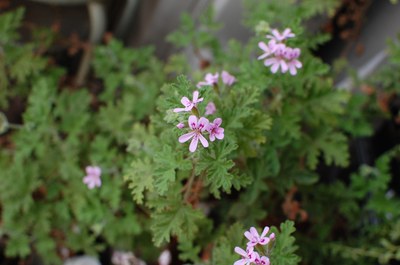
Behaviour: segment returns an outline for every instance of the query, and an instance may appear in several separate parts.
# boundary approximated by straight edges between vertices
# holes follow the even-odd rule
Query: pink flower
[[[210,135],[209,136],[211,142],[215,141],[215,138],[222,140],[224,137],[224,129],[220,127],[222,120],[221,118],[217,118],[213,121],[214,122],[209,124],[207,129]]]
[[[87,166],[86,169],[86,174],[87,174],[83,179],[83,183],[84,183],[89,187],[87,188],[92,189],[97,186],[98,187],[102,186],[101,185],[101,180],[100,178],[101,174],[101,170],[99,167],[95,166]]]
[[[268,257],[264,256],[259,257],[261,256],[256,252],[254,252],[255,256],[254,263],[257,265],[270,265],[270,261]]]
[[[291,32],[291,30],[290,28],[286,28],[282,34],[276,29],[272,30],[272,35],[267,35],[266,37],[271,39],[275,39],[277,42],[281,42],[286,39],[295,37],[295,34]]]
[[[197,148],[198,143],[199,139],[204,148],[208,147],[208,142],[204,136],[202,134],[208,127],[209,123],[208,119],[202,117],[198,120],[196,116],[195,115],[191,115],[188,120],[188,122],[189,126],[192,131],[179,137],[179,141],[180,143],[184,143],[189,140],[192,139],[191,144],[190,142],[189,151],[194,153]]]
[[[198,103],[203,101],[203,98],[197,98],[199,97],[199,93],[198,91],[194,91],[193,94],[193,100],[191,101],[186,97],[182,97],[181,102],[185,107],[186,108],[176,108],[173,110],[174,112],[191,111],[192,109],[192,108],[196,107]]]
[[[185,127],[184,123],[180,123],[175,126],[180,129],[181,129]]]
[[[257,231],[254,227],[249,228],[251,229],[250,230],[245,232],[244,234],[245,236],[249,241],[247,244],[248,247],[253,247],[258,244],[263,245],[265,245],[269,243],[271,239],[268,237],[266,237],[267,232],[268,234],[269,228],[267,225],[260,236]]]
[[[235,249],[234,249],[237,254],[241,255],[242,258],[234,263],[234,265],[248,265],[255,261],[256,255],[253,247],[248,247],[246,250],[246,251],[242,249],[239,247],[235,247]]]
[[[226,85],[230,86],[234,83],[236,82],[236,78],[228,73],[227,71],[222,71],[221,75],[223,83]]]
[[[171,262],[171,254],[169,250],[164,250],[160,255],[158,259],[158,261],[159,265],[169,265]]]
[[[300,55],[300,48],[295,48],[287,47],[282,41],[295,36],[288,27],[281,35],[276,29],[272,31],[272,35],[266,35],[270,40],[268,43],[268,45],[263,42],[258,43],[259,48],[263,50],[264,53],[257,58],[260,60],[264,60],[264,65],[271,68],[271,73],[276,73],[280,69],[282,73],[286,73],[289,69],[291,75],[297,75],[297,68],[302,68],[302,63],[297,59]]]
[[[274,73],[276,73],[281,67],[281,72],[284,73],[288,70],[288,66],[284,57],[283,56],[286,50],[286,46],[283,44],[277,44],[276,49],[274,53],[274,57],[269,58],[264,60],[264,65],[268,67],[269,66],[271,66],[271,72]]]
[[[211,115],[215,113],[216,111],[216,107],[214,103],[213,102],[209,102],[206,107],[205,110],[205,115]]]
[[[197,87],[200,88],[200,87],[209,85],[212,86],[217,84],[218,82],[219,74],[217,73],[213,74],[209,73],[205,75],[205,81],[202,81],[197,84]]]
[[[299,48],[291,48],[287,47],[284,56],[287,61],[287,64],[289,71],[291,75],[296,75],[297,73],[297,69],[295,68],[300,68],[302,67],[302,63],[298,60],[297,59],[300,55],[301,52]]]
[[[270,241],[273,241],[275,238],[275,234],[273,233],[272,232],[269,236]]]

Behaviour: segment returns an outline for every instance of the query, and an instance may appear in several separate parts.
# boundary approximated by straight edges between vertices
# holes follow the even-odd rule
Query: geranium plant
[[[372,165],[363,165],[349,177],[329,178],[322,173],[321,167],[347,167],[350,163],[349,143],[355,138],[372,134],[371,118],[380,115],[373,93],[355,94],[334,88],[331,68],[313,55],[313,51],[330,36],[309,32],[304,25],[307,20],[321,13],[332,13],[340,2],[314,0],[300,1],[282,0],[256,1],[248,0],[243,2],[246,10],[244,22],[254,34],[245,45],[233,39],[225,47],[220,44],[212,7],[208,9],[197,20],[183,13],[181,27],[167,38],[178,48],[192,49],[199,65],[189,65],[183,52],[179,51],[164,62],[155,59],[152,48],[125,48],[119,40],[110,38],[103,44],[93,48],[92,72],[84,87],[75,87],[64,69],[52,59],[51,44],[60,37],[50,30],[36,30],[30,42],[21,43],[18,32],[23,15],[22,9],[0,15],[0,146],[0,205],[1,213],[0,234],[7,256],[25,258],[36,254],[47,264],[60,264],[61,260],[83,253],[97,255],[108,247],[116,250],[109,262],[116,264],[144,260],[149,264],[253,264],[276,265],[315,264],[357,264],[359,258],[364,264],[383,263],[398,259],[398,199],[388,186],[391,180],[390,163],[398,158],[398,149],[386,152]],[[392,43],[393,65],[372,81],[383,85],[392,98],[397,92],[399,46]],[[205,60],[204,52],[213,55]],[[368,221],[371,213],[376,222]]]

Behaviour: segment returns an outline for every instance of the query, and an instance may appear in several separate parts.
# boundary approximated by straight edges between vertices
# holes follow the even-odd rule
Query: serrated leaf
[[[315,169],[318,163],[319,154],[323,154],[325,162],[328,166],[334,163],[339,166],[347,166],[349,161],[349,155],[348,148],[347,137],[341,133],[337,132],[333,132],[329,130],[325,130],[315,137],[307,140],[307,145],[306,154],[307,164],[311,169]]]
[[[131,190],[134,200],[139,204],[143,204],[144,194],[145,190],[153,191],[153,174],[152,165],[149,158],[144,158],[142,159],[136,159],[131,163],[131,167],[128,171],[124,177],[124,181],[128,183],[128,186]]]
[[[154,185],[157,191],[160,195],[164,195],[168,188],[170,183],[174,182],[176,178],[176,171],[178,168],[182,170],[190,170],[191,166],[192,166],[190,160],[184,159],[182,152],[174,152],[171,146],[167,145],[164,145],[161,151],[155,154],[154,159],[155,168],[154,173],[155,178],[154,179]]]
[[[280,265],[294,265],[298,264],[301,260],[299,256],[294,253],[299,248],[295,244],[295,239],[292,235],[296,230],[294,226],[294,221],[286,221],[280,225],[280,233],[275,229],[272,230],[276,233],[275,245],[271,252],[271,264]]]
[[[33,74],[37,73],[41,70],[46,66],[46,60],[43,58],[34,55],[32,51],[33,47],[29,46],[25,46],[25,48],[20,50],[18,57],[13,59],[14,61],[10,67],[10,77],[16,79],[18,83],[25,82],[28,77]]]
[[[17,30],[20,26],[23,17],[25,12],[23,8],[19,8],[15,10],[14,11],[5,13],[0,16],[0,43],[8,43],[16,40],[20,37]]]
[[[182,204],[176,204],[174,205],[170,205],[170,207],[158,212],[152,214],[152,220],[151,229],[153,232],[153,240],[156,246],[160,246],[164,242],[169,242],[171,236],[177,236],[181,240],[191,240],[198,231],[198,226],[195,224],[204,217],[201,212],[192,208],[191,206]]]
[[[206,153],[204,152],[202,158],[197,165],[197,169],[199,172],[204,171],[206,174],[206,179],[205,184],[209,186],[211,191],[218,199],[220,195],[219,188],[225,192],[230,193],[233,183],[234,175],[229,172],[234,167],[234,162],[227,157],[231,152],[237,148],[237,145],[225,141],[219,143],[215,145],[213,152]]]

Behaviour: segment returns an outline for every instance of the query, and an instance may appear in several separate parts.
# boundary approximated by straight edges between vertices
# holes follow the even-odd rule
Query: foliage
[[[219,24],[210,6],[196,20],[186,13],[182,15],[180,28],[167,39],[178,48],[188,47],[198,59],[189,64],[184,52],[179,51],[163,63],[154,58],[152,47],[127,48],[117,39],[109,39],[106,44],[94,47],[92,65],[94,72],[84,87],[76,87],[70,83],[66,71],[45,57],[57,35],[44,29],[36,30],[31,41],[20,43],[18,32],[24,11],[20,9],[0,15],[0,106],[4,113],[18,111],[23,124],[16,124],[0,111],[0,168],[0,202],[1,216],[0,235],[6,244],[6,256],[25,258],[35,252],[48,264],[60,264],[64,252],[97,254],[108,246],[135,251],[152,264],[160,247],[171,249],[182,262],[205,265],[232,264],[240,258],[234,251],[235,246],[244,245],[244,227],[270,224],[276,237],[270,256],[271,264],[373,264],[377,259],[382,265],[399,258],[399,199],[390,189],[392,179],[390,163],[397,161],[399,150],[394,149],[384,154],[372,165],[363,165],[348,177],[333,178],[322,173],[321,168],[349,167],[351,160],[349,145],[355,137],[365,137],[374,133],[372,122],[377,118],[390,118],[397,123],[400,116],[389,103],[399,92],[397,86],[400,67],[400,45],[396,42],[390,42],[391,53],[390,66],[368,81],[360,81],[364,92],[354,94],[334,88],[331,68],[313,55],[313,50],[328,39],[327,35],[308,31],[304,26],[306,21],[325,12],[331,16],[340,1],[300,0],[281,0],[259,1],[245,0],[245,24],[256,33],[246,44],[231,39],[224,47],[218,39]],[[297,36],[287,41],[301,49],[302,67],[296,75],[273,73],[255,58],[263,53],[257,46],[274,27],[281,29],[290,28]],[[205,113],[208,101],[215,104],[216,112],[207,116],[210,122],[221,117],[225,138],[212,141],[206,149],[200,144],[195,152],[189,152],[187,143],[179,143],[178,138],[190,131],[188,127],[180,129],[175,125],[186,122],[191,114]],[[89,190],[82,181],[87,165],[100,166],[102,187]],[[227,71],[237,79],[232,85],[222,82],[197,87],[207,73],[220,73]],[[180,108],[182,96],[191,99],[195,90],[203,100],[189,112],[175,112],[174,108]],[[13,110],[13,101],[24,102],[22,110]]]
[[[59,82],[66,75],[63,69],[48,64],[48,58],[37,53],[40,43],[17,44],[18,38],[16,31],[19,27],[23,13],[22,8],[1,16],[1,44],[4,58],[1,75],[8,77],[2,80],[1,106],[6,107],[9,100],[16,98],[27,102],[22,118],[23,125],[7,124],[7,128],[21,128],[1,137],[7,137],[13,144],[8,147],[2,147],[0,155],[1,173],[1,237],[7,238],[6,255],[25,257],[35,251],[49,264],[59,264],[62,251],[95,253],[104,248],[106,244],[124,248],[132,247],[138,243],[132,238],[143,230],[136,208],[131,202],[130,194],[124,185],[122,173],[125,169],[125,146],[133,122],[138,122],[147,117],[154,109],[154,101],[164,77],[158,73],[162,67],[148,49],[132,51],[124,48],[120,42],[113,40],[109,45],[98,47],[95,51],[94,67],[98,78],[104,82],[104,90],[97,94],[87,88],[77,89]],[[88,165],[99,165],[102,169],[102,187],[97,190],[90,190],[81,182],[85,174],[84,168]],[[123,68],[111,68],[108,61],[109,54],[116,54],[115,64]]]

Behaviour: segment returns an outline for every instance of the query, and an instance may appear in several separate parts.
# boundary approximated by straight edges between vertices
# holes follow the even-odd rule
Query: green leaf
[[[6,250],[6,255],[9,256],[15,256],[26,257],[30,252],[30,248],[29,243],[30,243],[29,239],[27,235],[19,234],[21,235],[14,235],[8,240]]]
[[[9,43],[18,39],[19,35],[17,29],[19,28],[23,18],[25,12],[24,8],[18,8],[11,12],[9,12],[5,13],[0,16],[0,44]]]
[[[202,213],[198,210],[192,208],[191,206],[182,204],[183,203],[178,203],[173,205],[160,211],[154,213],[151,217],[152,221],[151,225],[151,229],[153,232],[153,240],[156,246],[160,246],[164,242],[169,242],[171,236],[177,236],[179,239],[179,241],[191,240],[195,235],[198,231],[198,226],[195,224],[204,217]]]
[[[295,254],[295,253],[298,248],[295,244],[295,239],[292,235],[296,230],[294,226],[294,221],[286,221],[280,225],[280,233],[275,228],[271,231],[274,231],[276,235],[275,244],[271,252],[270,261],[271,259],[271,264],[280,265],[294,265],[299,264],[300,260],[301,260],[299,256]]]
[[[319,179],[319,175],[316,173],[308,171],[301,171],[295,174],[295,180],[298,184],[307,185],[311,185],[316,183]]]
[[[128,171],[124,177],[125,182],[127,182],[128,186],[131,190],[134,200],[139,204],[143,204],[144,194],[145,190],[153,191],[153,172],[152,165],[149,158],[144,158],[142,159],[136,159],[131,163],[131,167]]]
[[[306,158],[307,164],[311,169],[315,169],[317,165],[319,156],[322,152],[326,164],[330,165],[334,163],[339,166],[347,166],[349,161],[349,155],[348,148],[347,137],[341,133],[337,132],[333,132],[329,130],[325,130],[315,137],[311,138],[307,137],[306,146],[309,146],[306,150]]]
[[[33,54],[33,46],[27,45],[22,49],[18,50],[18,54],[16,58],[12,58],[15,59],[10,67],[10,77],[15,79],[19,83],[25,82],[27,78],[33,74],[36,74],[43,69],[46,65],[46,59],[37,56]]]
[[[220,193],[219,189],[222,189],[225,193],[230,193],[233,184],[238,177],[231,173],[231,170],[235,165],[233,161],[228,158],[231,152],[237,149],[238,146],[234,144],[227,141],[216,142],[211,152],[203,152],[202,157],[199,162],[195,171],[199,172],[204,171],[205,173],[205,184],[210,187],[210,192],[214,194],[214,196],[218,198],[220,197]],[[240,188],[241,186],[245,186],[249,184],[248,179],[244,178],[242,183],[236,183],[236,188]]]
[[[232,264],[240,258],[234,251],[235,246],[245,246],[245,237],[243,236],[244,230],[243,225],[239,223],[236,223],[227,229],[223,226],[222,228],[223,236],[222,236],[216,240],[215,246],[212,253],[212,260],[211,264],[215,265],[222,264]]]
[[[184,158],[182,152],[173,151],[171,146],[167,145],[164,145],[161,151],[155,154],[154,157],[155,170],[154,171],[154,185],[157,191],[160,195],[164,195],[169,188],[169,184],[175,181],[176,177],[176,171],[178,168],[182,170],[190,170],[192,166],[190,160]]]

